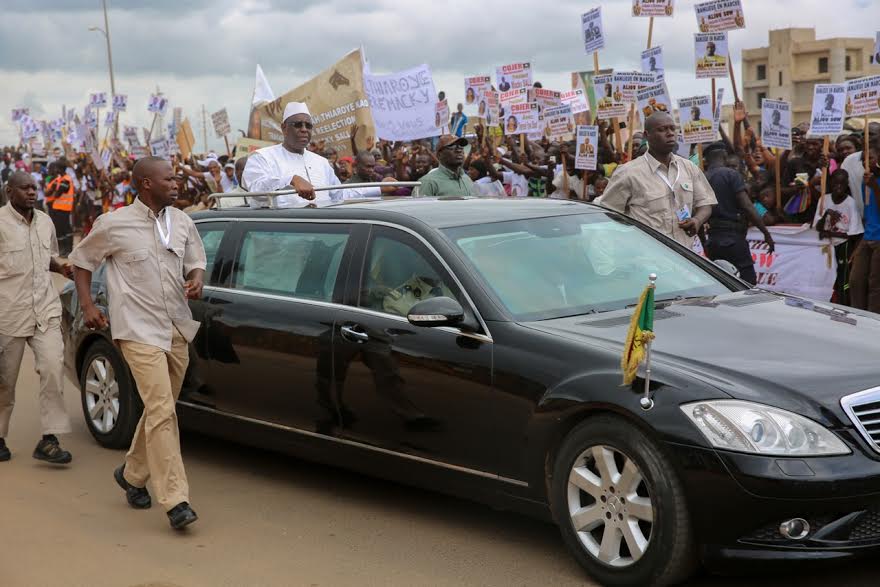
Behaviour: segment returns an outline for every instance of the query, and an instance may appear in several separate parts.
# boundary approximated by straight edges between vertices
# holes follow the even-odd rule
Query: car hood
[[[766,403],[805,414],[828,408],[841,417],[839,400],[842,396],[880,385],[880,315],[857,311],[828,303],[816,303],[800,298],[753,290],[714,297],[658,305],[655,315],[652,368],[660,377],[666,368],[696,378],[735,398]],[[604,346],[621,352],[633,310],[628,310],[532,322],[523,325],[548,333],[585,343]]]

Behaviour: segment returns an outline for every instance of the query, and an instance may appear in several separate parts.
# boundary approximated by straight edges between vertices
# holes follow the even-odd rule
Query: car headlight
[[[684,404],[680,406],[685,415],[693,422],[711,444],[717,448],[764,455],[791,456],[823,456],[847,454],[851,452],[837,436],[816,422],[787,411],[761,404],[736,400],[713,400]]]

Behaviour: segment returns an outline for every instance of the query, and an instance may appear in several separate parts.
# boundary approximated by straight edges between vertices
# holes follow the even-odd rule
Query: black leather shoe
[[[193,511],[187,502],[181,502],[170,510],[167,513],[171,527],[178,530],[196,521],[198,518],[197,514]]]
[[[55,464],[67,464],[72,461],[72,457],[71,453],[61,448],[58,439],[53,435],[48,435],[40,440],[35,448],[33,458]]]
[[[149,492],[145,487],[141,488],[136,487],[127,482],[124,477],[124,464],[114,471],[114,477],[117,483],[126,493],[126,499],[131,507],[137,509],[149,509],[151,506],[151,498]]]
[[[7,461],[11,459],[11,453],[5,443],[5,439],[0,438],[0,462]]]

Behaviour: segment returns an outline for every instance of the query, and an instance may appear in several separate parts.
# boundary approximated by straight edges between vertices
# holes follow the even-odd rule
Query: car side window
[[[206,261],[205,276],[206,282],[210,282],[214,267],[215,261],[221,242],[226,231],[226,223],[221,223],[215,222],[207,223],[206,222],[195,224],[201,238],[206,254]]]
[[[344,251],[349,237],[349,230],[345,227],[333,227],[321,226],[317,228],[294,225],[290,227],[266,228],[255,227],[244,233],[233,275],[233,288],[331,302]]]
[[[380,229],[375,231],[370,241],[360,286],[359,306],[381,312],[405,317],[411,307],[420,301],[434,297],[447,296],[462,301],[455,292],[451,280],[435,257],[415,239],[401,231],[391,229],[385,230]]]

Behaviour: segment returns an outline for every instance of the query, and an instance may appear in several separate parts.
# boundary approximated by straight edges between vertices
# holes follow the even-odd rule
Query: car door
[[[406,319],[407,309],[419,300],[444,294],[457,300],[476,323],[474,309],[438,256],[411,232],[387,226],[373,226],[357,275],[350,277],[353,287],[345,309],[340,311],[334,323],[334,404],[338,411],[339,435],[344,438],[435,461],[486,471],[494,471],[499,447],[486,423],[486,410],[491,409],[494,392],[492,386],[492,342],[484,328],[471,334],[450,327],[430,328],[412,326]]]
[[[215,390],[216,409],[231,414],[308,430],[322,429],[333,412],[319,405],[319,390],[327,388],[331,374],[331,343],[336,302],[341,302],[343,283],[348,264],[351,227],[345,224],[312,222],[257,221],[239,223],[235,258],[224,286],[212,288],[210,300],[211,310],[208,347],[211,383]]]

